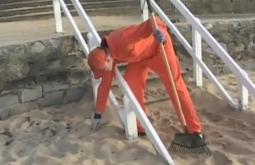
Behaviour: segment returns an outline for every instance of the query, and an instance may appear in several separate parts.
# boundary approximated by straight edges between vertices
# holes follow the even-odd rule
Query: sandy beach
[[[115,165],[119,164],[124,165],[160,165],[166,164],[156,152],[148,139],[144,137],[131,141],[126,140],[123,129],[117,119],[114,110],[108,109],[104,116],[104,123],[101,129],[95,133],[90,130],[90,114],[94,107],[92,97],[89,92],[81,101],[59,107],[39,108],[23,114],[16,115],[6,120],[0,121],[0,164],[7,165],[69,165],[73,164],[90,165]],[[177,164],[184,165],[196,165],[200,164],[213,165],[225,165],[230,164],[239,165],[252,165],[255,161],[255,105],[253,99],[249,110],[240,112],[233,111],[220,96],[212,84],[205,81],[205,86],[201,89],[196,88],[189,83],[189,87],[193,99],[196,105],[204,127],[204,131],[209,147],[212,152],[211,156],[169,152]],[[156,80],[150,82],[146,95],[148,100],[147,105],[148,105],[152,116],[155,121],[154,126],[168,149],[174,136],[174,134],[180,130],[180,125],[160,81]],[[236,84],[230,74],[220,78],[228,87],[233,94],[236,93],[233,89]]]
[[[91,112],[94,111],[94,100],[90,90],[80,101],[60,106],[44,107],[39,107],[28,112],[14,115],[7,119],[3,120],[0,119],[0,165],[166,165],[166,162],[157,153],[147,137],[140,137],[136,140],[132,141],[127,140],[123,129],[116,116],[116,112],[109,107],[103,117],[103,125],[98,131],[94,132],[90,130],[91,122]],[[178,153],[168,150],[177,165],[255,165],[255,98],[250,97],[249,109],[244,111],[237,111],[229,106],[212,83],[204,78],[204,85],[201,89],[195,86],[192,78],[186,77],[187,84],[201,120],[208,146],[211,151],[211,156],[189,153]],[[153,125],[166,147],[169,148],[176,132],[181,132],[181,126],[174,110],[162,84],[159,80],[156,79],[149,82],[146,93],[147,105],[151,115],[154,121]],[[48,20],[40,20],[19,22],[1,23],[0,43],[2,46],[7,45],[33,41],[35,37],[38,39],[48,39],[51,35],[56,36],[54,19]],[[102,16],[92,18],[94,24],[100,30],[106,30],[131,24],[140,22],[140,14],[139,17],[133,16],[118,17]],[[218,77],[232,96],[237,97],[237,82],[233,75],[226,75]],[[255,81],[254,60],[245,59],[243,64],[248,63],[254,72],[248,72],[254,83]],[[63,35],[73,34],[71,25],[64,18],[65,32]],[[192,64],[191,58],[189,62],[185,61],[183,63],[189,68]],[[84,23],[77,19],[78,24],[81,25],[81,29],[85,29]],[[244,58],[254,58],[251,56],[245,56]],[[119,90],[113,91],[118,94]]]
[[[94,108],[94,104],[89,92],[84,98],[78,102],[61,106],[35,109],[29,112],[13,116],[6,120],[0,120],[0,164],[3,165],[120,165],[162,165],[166,164],[162,158],[157,154],[147,137],[142,137],[134,141],[130,141],[126,140],[123,129],[119,123],[113,110],[108,109],[104,116],[104,123],[101,129],[96,132],[90,131],[90,118],[91,112]],[[212,155],[210,156],[170,152],[171,155],[177,165],[252,165],[255,161],[255,104],[253,99],[249,110],[238,112],[232,110],[221,97],[213,85],[205,81],[204,87],[200,89],[189,83],[189,88],[204,127],[204,132]],[[162,140],[168,149],[176,131],[180,130],[180,125],[168,99],[160,80],[152,80],[148,85],[146,96],[148,100],[147,104],[153,119],[155,120],[154,125]],[[231,94],[236,95],[235,88],[236,84],[231,75],[226,75],[219,78],[224,84],[228,84],[228,88]],[[255,79],[255,72],[250,75]]]

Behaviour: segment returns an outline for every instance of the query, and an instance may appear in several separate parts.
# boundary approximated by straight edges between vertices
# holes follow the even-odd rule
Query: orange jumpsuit
[[[146,114],[147,110],[144,104],[144,93],[148,74],[150,69],[159,75],[165,86],[175,108],[177,110],[177,103],[174,98],[173,90],[170,83],[164,63],[161,56],[161,51],[158,43],[154,37],[152,31],[152,26],[149,19],[148,20],[138,25],[134,25],[111,32],[106,38],[107,43],[115,63],[128,63],[127,70],[124,77]],[[182,77],[178,59],[175,54],[173,48],[171,39],[167,31],[167,27],[161,20],[157,19],[158,28],[166,35],[166,42],[164,45],[168,58],[169,63],[173,76],[180,101],[187,124],[187,129],[189,133],[202,132],[202,128],[198,117],[190,96]],[[114,73],[110,71],[100,71],[102,72],[94,71],[95,78],[103,78],[100,86],[99,84],[96,108],[98,112],[104,112],[111,85],[114,75]],[[144,131],[139,122],[138,123],[138,131]]]

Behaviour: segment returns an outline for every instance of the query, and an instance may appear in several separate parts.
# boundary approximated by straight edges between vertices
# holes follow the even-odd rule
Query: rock
[[[35,100],[42,97],[42,87],[40,86],[35,87],[30,89],[23,89],[19,91],[21,92],[20,99],[22,103],[30,101]]]
[[[46,48],[41,42],[36,42],[30,45],[32,46],[30,47],[32,55],[33,54],[39,54],[43,52]]]

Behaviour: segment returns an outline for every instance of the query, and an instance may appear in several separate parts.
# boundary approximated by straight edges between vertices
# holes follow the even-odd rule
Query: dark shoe
[[[91,119],[92,121],[91,126],[91,130],[95,131],[99,129],[101,125],[101,123],[102,115],[98,113],[93,112],[92,115]]]
[[[138,130],[138,136],[146,136],[146,133],[144,132],[139,132]]]
[[[138,136],[146,136],[146,132],[145,132],[144,128],[139,128],[138,126]],[[152,117],[151,116],[147,116],[147,117],[151,123],[152,125],[154,122],[154,121]],[[139,131],[139,129],[140,129],[140,130]],[[142,129],[142,130],[141,131],[141,129]]]

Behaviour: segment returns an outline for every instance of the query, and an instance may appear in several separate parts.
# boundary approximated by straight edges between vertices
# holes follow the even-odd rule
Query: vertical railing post
[[[83,6],[81,4],[79,0],[71,0],[80,17],[81,17],[85,24],[89,26],[86,26],[87,29],[84,30],[89,31],[90,31],[94,37],[95,37],[97,41],[101,41],[101,39],[96,30],[97,29],[91,28],[93,26],[91,21],[83,8]]]
[[[146,0],[140,0],[141,12],[142,16],[142,20],[144,21],[148,19],[149,17],[149,13],[148,6]]]
[[[200,33],[193,28],[192,29],[192,42],[194,55],[199,59],[202,60],[202,42]],[[193,59],[193,75],[197,86],[201,87],[203,84],[202,70],[201,68],[194,58]],[[198,21],[199,21],[198,17],[197,20]]]
[[[249,99],[248,101],[249,94],[247,88],[244,86],[243,85],[240,81],[238,84],[238,90],[239,88],[238,94],[239,92],[238,105],[237,110],[244,110],[248,109],[248,105]],[[248,76],[246,72],[244,70],[243,73],[245,76]]]
[[[123,100],[124,105],[124,109],[122,110],[124,113],[124,123],[126,138],[129,140],[133,140],[137,139],[138,136],[137,129],[136,115],[131,105],[130,101],[126,95],[124,95]]]
[[[53,0],[53,4],[54,16],[55,20],[56,32],[59,33],[63,32],[62,19],[61,14],[61,10],[59,0]]]

